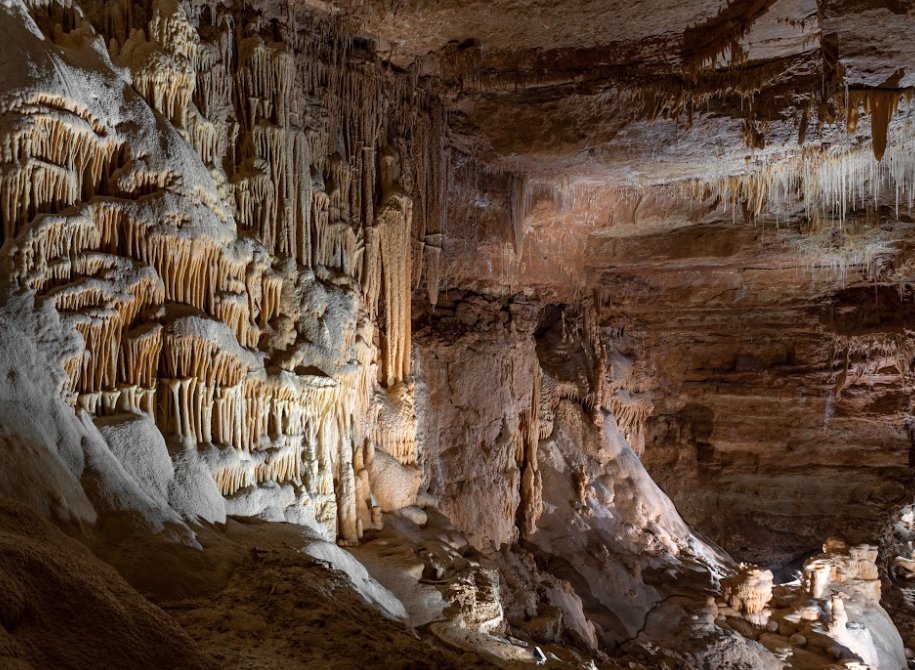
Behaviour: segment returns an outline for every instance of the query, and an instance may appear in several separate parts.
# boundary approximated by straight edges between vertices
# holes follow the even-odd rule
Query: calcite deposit
[[[860,668],[902,670],[915,658],[915,522],[911,466],[915,463],[915,275],[915,117],[915,5],[908,0],[635,0],[402,0],[0,0],[0,535],[0,668],[627,668],[701,670]]]

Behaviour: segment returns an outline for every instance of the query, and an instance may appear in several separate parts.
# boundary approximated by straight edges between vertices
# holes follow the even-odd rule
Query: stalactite
[[[228,496],[236,493],[241,489],[253,486],[257,483],[257,466],[251,460],[239,460],[231,466],[222,468],[213,476],[219,489],[222,494]]]
[[[434,307],[437,305],[439,295],[441,279],[443,248],[442,250],[443,238],[441,234],[426,235],[423,253],[424,253],[424,265],[427,296],[430,304]]]
[[[290,481],[295,482],[301,482],[302,452],[302,438],[298,437],[287,437],[284,441],[283,446],[267,456],[265,461],[256,467],[256,478],[258,482],[273,481],[279,483]]]
[[[418,454],[417,449],[416,430],[414,425],[412,430],[406,429],[400,432],[393,432],[389,430],[377,430],[373,437],[374,443],[384,451],[392,456],[404,465],[411,465],[416,463]]]
[[[215,166],[219,165],[228,152],[230,147],[236,143],[238,129],[235,124],[219,123],[214,123],[201,116],[193,107],[186,113],[186,125],[191,144],[204,162],[209,166]]]
[[[243,346],[253,348],[257,346],[261,332],[252,322],[248,295],[244,294],[221,292],[217,297],[214,311],[214,315],[231,329],[239,343]]]
[[[90,218],[79,214],[73,215],[57,215],[43,214],[36,217],[34,221],[20,231],[9,252],[13,276],[28,288],[42,292],[48,283],[71,277],[70,258],[78,253],[100,246],[101,238],[98,228]],[[60,271],[67,272],[62,277]],[[66,267],[60,268],[61,263]]]
[[[166,300],[192,305],[204,311],[213,309],[219,276],[217,258],[219,250],[211,241],[183,238],[157,231],[150,231],[141,237],[141,231],[129,226],[124,244],[133,257],[152,266],[163,279]]]
[[[906,333],[892,335],[864,335],[836,337],[833,343],[832,352],[829,362],[832,369],[838,364],[840,368],[839,373],[834,376],[836,397],[841,397],[842,391],[868,377],[877,375],[882,371],[892,370],[903,380],[907,379],[915,365],[915,342]]]
[[[902,91],[871,88],[865,89],[853,89],[848,91],[848,100],[847,121],[849,133],[854,133],[859,118],[859,110],[862,106],[864,111],[871,115],[871,126],[873,154],[877,161],[881,161],[884,157],[887,146],[889,126],[898,109]]]
[[[880,148],[879,138],[873,150],[861,145],[808,146],[783,157],[768,155],[765,160],[751,161],[744,172],[718,177],[712,175],[675,186],[676,193],[701,200],[715,199],[735,214],[742,209],[755,219],[765,212],[784,217],[801,202],[808,219],[815,220],[834,218],[844,222],[849,212],[870,204],[879,205],[881,198],[895,203],[897,213],[901,204],[911,209],[915,204],[915,130],[910,120],[900,120],[893,142],[885,146],[880,160],[874,160],[874,152]],[[888,111],[893,105],[885,100],[880,105],[881,114]]]
[[[267,274],[263,274],[262,302],[260,313],[260,323],[261,327],[266,327],[272,319],[280,313],[283,282],[282,276]]]
[[[376,216],[376,225],[378,240],[378,262],[380,266],[384,296],[386,325],[382,361],[382,376],[386,386],[391,387],[407,377],[409,373],[410,357],[410,295],[411,291],[410,268],[412,202],[399,185],[400,169],[395,156],[389,153],[384,158],[382,163],[383,199]],[[370,294],[366,296],[369,305],[376,304],[378,298]],[[370,290],[379,290],[378,285],[371,285]]]
[[[215,387],[194,377],[188,377],[181,379],[161,378],[158,393],[157,423],[164,431],[176,434],[190,439],[196,443],[212,443],[212,418],[214,405]]]
[[[137,327],[125,333],[121,343],[121,353],[119,363],[119,378],[121,382],[128,384],[146,388],[150,388],[155,386],[160,355],[162,347],[162,325],[155,323],[148,323]]]
[[[179,128],[184,128],[186,116],[196,82],[197,34],[178,3],[170,0],[157,0],[153,4],[152,15],[146,30],[131,30],[130,35],[113,54],[116,62],[130,69],[133,86],[151,105],[169,119]]]
[[[24,121],[13,130],[0,136],[0,214],[4,223],[3,236],[7,240],[15,237],[20,227],[29,222],[35,215],[59,212],[78,200],[92,197],[120,148],[118,142],[106,136],[103,126],[86,110],[66,98],[43,94],[34,94],[5,111],[11,114],[20,114]]]
[[[120,337],[122,325],[119,314],[116,310],[108,308],[93,308],[68,315],[69,319],[79,333],[84,337],[85,347],[80,363],[76,387],[81,392],[93,392],[115,387]]]
[[[242,365],[231,356],[219,350],[215,345],[195,339],[180,339],[166,336],[164,350],[164,359],[168,374],[179,375],[183,372],[187,375],[205,380],[211,383],[217,383],[230,386],[236,384],[241,380],[244,371]]]
[[[625,391],[618,391],[606,400],[607,406],[613,414],[617,424],[626,439],[631,442],[631,437],[643,431],[646,422],[653,410],[653,404],[646,398],[631,394]]]

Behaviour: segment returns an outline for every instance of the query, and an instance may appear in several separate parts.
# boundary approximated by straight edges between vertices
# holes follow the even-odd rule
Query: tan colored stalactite
[[[155,411],[156,387],[146,388],[138,386],[128,386],[119,387],[120,396],[118,403],[118,410],[122,412],[130,412],[147,414],[147,416],[154,417]]]
[[[228,325],[238,341],[242,346],[253,348],[257,346],[261,332],[252,322],[248,297],[243,294],[223,293],[217,296],[214,312],[214,316]]]
[[[0,210],[4,223],[4,238],[9,239],[14,237],[19,227],[29,220],[40,207],[58,211],[68,203],[76,201],[81,194],[81,186],[75,174],[65,168],[40,161],[31,159],[26,162],[13,168],[5,166],[0,174]]]
[[[351,194],[353,190],[353,169],[349,167],[343,159],[335,155],[328,161],[328,191],[324,193],[314,192],[312,214],[314,221],[313,253],[315,265],[335,269],[357,279],[362,270],[358,261],[358,248],[357,241],[359,229],[350,218]]]
[[[77,395],[75,407],[96,416],[108,416],[120,413],[129,412],[152,415],[155,393],[155,389],[143,389],[136,387],[123,387],[116,390],[81,393]]]
[[[618,392],[607,399],[607,406],[613,414],[619,428],[631,446],[631,437],[638,433],[642,433],[646,422],[654,408],[649,400],[623,392]]]
[[[234,386],[241,382],[246,373],[244,364],[222,349],[215,343],[198,338],[178,336],[167,334],[164,339],[163,354],[164,373],[172,379],[197,378],[209,385]]]
[[[277,483],[292,482],[299,483],[301,479],[302,455],[302,440],[300,436],[286,438],[282,447],[274,453],[269,455],[265,461],[256,467],[256,479],[258,483],[272,481]]]
[[[428,294],[433,307],[437,301],[440,267],[440,252],[447,225],[448,166],[450,157],[445,140],[445,113],[433,101],[426,99],[421,105],[429,116],[415,115],[409,121],[414,137],[411,155],[414,179],[412,194],[415,203],[413,235],[422,256],[414,259],[414,281],[418,284],[425,277]],[[412,104],[418,104],[414,90],[409,96]],[[410,106],[401,102],[404,107]]]
[[[106,137],[102,126],[86,111],[67,99],[49,95],[34,94],[6,111],[27,118],[30,122],[20,125],[16,131],[0,135],[0,214],[4,223],[3,235],[6,240],[15,237],[19,229],[37,214],[59,211],[78,200],[91,198],[119,149],[118,143]]]
[[[289,112],[298,113],[294,94],[296,69],[294,56],[283,42],[265,42],[258,34],[243,39],[239,42],[238,55],[239,66],[236,76],[236,84],[242,112],[245,116],[244,124],[251,128],[260,120],[266,120],[281,127],[287,125]]]
[[[240,450],[247,450],[246,427],[244,418],[246,411],[243,382],[230,387],[223,386],[217,387],[214,396],[214,403],[212,432],[214,443],[222,445],[232,446]]]
[[[289,255],[305,265],[310,265],[312,254],[312,209],[311,146],[303,130],[292,126],[294,120],[301,123],[300,97],[296,89],[296,62],[289,48],[281,42],[266,43],[258,35],[241,40],[239,47],[239,67],[236,77],[238,91],[237,104],[249,145],[253,153],[235,186],[236,206],[241,225],[256,232],[260,240],[271,253]]]
[[[381,376],[385,386],[392,387],[409,376],[411,336],[410,328],[411,258],[412,201],[399,186],[400,167],[393,153],[386,153],[382,160],[383,199],[376,216],[376,233],[378,240],[378,262],[381,268],[381,287],[369,283],[368,289],[374,291],[383,290],[385,305],[385,328],[382,347]],[[367,293],[366,298],[369,304],[377,303],[377,297]]]
[[[191,143],[197,153],[208,167],[217,165],[228,152],[230,147],[235,144],[238,127],[234,124],[224,124],[216,125],[198,113],[192,106],[186,114],[186,120],[187,132]]]
[[[72,258],[83,251],[97,247],[100,242],[99,230],[90,218],[80,215],[40,215],[30,224],[22,229],[9,251],[12,278],[26,288],[42,293],[48,286],[72,277]]]
[[[116,381],[117,362],[119,351],[120,336],[122,325],[117,310],[95,308],[73,315],[72,322],[77,331],[83,336],[85,347],[78,370],[78,380],[75,386],[80,392],[91,392],[114,388]]]
[[[112,390],[81,393],[76,395],[75,407],[96,416],[105,416],[128,412],[154,417],[156,404],[156,389],[126,385]]]
[[[263,277],[265,268],[262,264],[252,263],[247,268],[244,281],[245,285],[245,292],[248,298],[248,309],[253,323],[254,322],[261,311],[263,299],[263,290],[264,286]]]
[[[217,117],[220,111],[229,109],[232,105],[234,81],[229,71],[235,52],[235,40],[232,29],[232,20],[224,16],[214,41],[202,42],[197,47],[196,84],[194,92],[194,101],[200,115],[212,121]]]
[[[383,231],[381,235],[381,262],[384,287],[386,328],[383,349],[384,353],[383,364],[386,385],[391,386],[409,376],[411,339],[410,322],[410,224],[410,201],[405,198],[400,202],[401,208],[383,210],[379,219]]]
[[[165,432],[177,434],[196,443],[210,443],[212,439],[212,418],[214,403],[215,387],[204,383],[196,378],[191,377],[182,379],[161,379],[157,393],[158,404],[156,417],[157,423]]]
[[[847,123],[849,133],[854,133],[857,125],[861,107],[867,113],[871,115],[871,126],[873,153],[876,160],[881,161],[886,153],[889,126],[898,109],[902,91],[890,89],[866,88],[849,90],[848,97]]]
[[[317,266],[329,266],[323,262],[329,255],[327,251],[326,232],[329,226],[330,218],[329,206],[330,202],[328,195],[323,190],[314,190],[312,196],[312,205],[311,216],[313,233],[312,252],[312,265]]]
[[[262,301],[259,320],[261,327],[266,327],[272,319],[280,314],[282,298],[283,280],[282,276],[270,274],[263,274]]]
[[[150,268],[137,268],[128,260],[114,256],[89,252],[76,256],[66,267],[70,274],[65,278],[77,277],[74,281],[49,288],[42,295],[53,301],[59,311],[78,312],[94,306],[102,306],[114,308],[119,312],[121,324],[126,326],[133,323],[141,309],[148,304],[158,304],[164,299],[164,292],[161,281]]]
[[[285,254],[295,258],[302,264],[308,264],[311,256],[310,221],[312,200],[310,167],[311,157],[304,131],[289,128],[258,125],[252,129],[251,136],[258,159],[263,160],[271,196],[263,201],[259,213],[260,219],[245,222],[248,227],[257,231],[261,242],[274,254]]]
[[[79,378],[80,369],[80,365],[82,357],[82,351],[77,355],[72,355],[66,358],[61,362],[66,376],[66,380],[62,390],[66,399],[72,403],[76,398],[76,389]]]
[[[833,372],[834,390],[835,396],[838,400],[845,389],[868,378],[893,369],[903,382],[909,377],[915,364],[915,342],[906,334],[878,336],[870,335],[848,336],[835,337],[829,361],[830,368]],[[836,373],[836,364],[840,367]]]
[[[411,465],[416,463],[418,457],[416,431],[414,427],[414,431],[406,430],[402,432],[378,431],[373,435],[373,441],[381,449],[395,458],[403,465]]]
[[[213,310],[218,279],[218,266],[216,260],[218,248],[211,243],[154,233],[144,239],[131,234],[126,241],[128,248],[135,249],[136,257],[152,266],[163,279],[166,299],[195,306],[202,310]]]
[[[232,466],[220,469],[214,476],[217,486],[222,494],[228,496],[238,492],[239,490],[253,486],[257,483],[257,476],[256,465],[250,461],[240,461]]]
[[[119,362],[119,378],[122,383],[148,388],[154,387],[156,383],[159,360],[162,347],[162,327],[158,324],[144,324],[124,334],[121,344],[121,354]]]
[[[268,435],[268,424],[270,404],[270,399],[265,390],[263,382],[256,379],[247,379],[244,388],[245,412],[244,420],[245,426],[245,450],[250,451],[260,447],[262,437]]]
[[[427,296],[430,304],[434,307],[437,305],[441,282],[442,262],[442,254],[443,234],[433,234],[426,236],[423,252],[423,257]]]
[[[153,4],[152,15],[147,30],[133,30],[123,44],[111,43],[111,49],[114,61],[130,70],[133,86],[150,104],[180,128],[184,128],[188,109],[196,83],[196,68],[198,35],[176,0],[156,0]]]
[[[377,319],[379,299],[381,295],[382,281],[382,272],[380,256],[380,238],[382,234],[377,226],[365,229],[362,280],[361,284],[363,297],[363,302],[369,318],[373,321]]]
[[[96,225],[100,239],[94,248],[109,254],[121,254],[125,251],[120,246],[125,231],[134,224],[129,212],[122,202],[106,198],[97,197],[85,205],[87,215]]]
[[[279,384],[272,378],[266,380],[250,379],[234,387],[217,387],[214,399],[214,408],[212,422],[212,436],[215,443],[233,447],[247,453],[260,449],[264,438],[271,441],[292,439],[316,434],[318,425],[333,404],[333,398],[336,392],[334,387],[319,387],[300,386],[292,388]]]
[[[713,175],[674,186],[675,196],[685,195],[700,200],[716,199],[735,217],[742,211],[754,219],[762,214],[787,215],[801,202],[805,210],[805,215],[813,221],[835,218],[843,222],[850,211],[876,203],[881,194],[895,195],[896,208],[915,205],[915,140],[910,133],[902,133],[886,144],[881,161],[875,161],[874,151],[863,143],[851,143],[847,146],[809,146],[780,158],[776,156],[750,163],[743,174]],[[859,99],[858,106],[849,106],[848,119],[853,128],[857,123],[855,116],[865,103]],[[880,108],[886,111],[895,103],[885,100]],[[860,96],[849,91],[849,98]]]

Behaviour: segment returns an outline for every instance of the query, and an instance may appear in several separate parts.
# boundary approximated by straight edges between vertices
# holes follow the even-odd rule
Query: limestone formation
[[[0,0],[0,573],[0,667],[107,667],[119,657],[132,667],[501,667],[723,669],[904,668],[915,653],[915,526],[910,482],[915,452],[915,223],[915,74],[912,1],[780,0],[589,2],[318,0]],[[74,618],[76,594],[111,644]]]

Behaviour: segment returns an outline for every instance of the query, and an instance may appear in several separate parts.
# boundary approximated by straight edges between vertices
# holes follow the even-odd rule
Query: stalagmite
[[[538,462],[538,452],[540,436],[539,417],[541,402],[540,396],[542,384],[538,367],[531,395],[531,409],[521,416],[519,453],[516,459],[521,469],[521,505],[524,523],[523,531],[526,537],[532,535],[537,531],[537,522],[544,510],[542,491],[542,477]]]
[[[403,465],[413,465],[418,459],[417,440],[417,420],[413,388],[405,383],[399,383],[379,393],[379,414],[371,437],[376,446],[392,456]]]
[[[849,546],[840,538],[829,538],[823,546],[823,552],[809,559],[804,563],[803,572],[804,586],[811,597],[821,599],[829,597],[833,590],[840,589],[846,593],[856,593],[875,601],[880,601],[881,585],[876,564],[877,556],[877,548],[870,545]]]
[[[758,615],[763,613],[772,598],[773,580],[772,572],[747,565],[741,565],[739,573],[722,584],[722,595],[732,608],[747,615]]]

